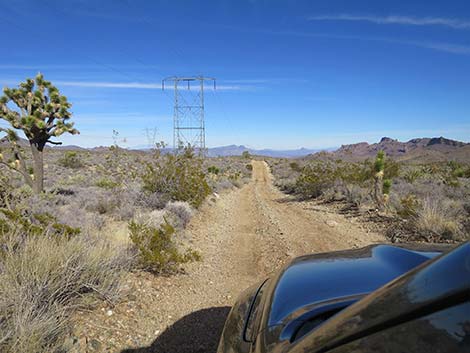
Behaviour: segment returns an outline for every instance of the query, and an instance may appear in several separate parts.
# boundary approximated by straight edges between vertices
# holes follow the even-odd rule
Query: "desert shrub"
[[[458,212],[460,211],[460,207],[453,201],[447,199],[426,198],[416,212],[414,219],[414,223],[417,229],[423,232],[427,232],[438,235],[445,239],[456,240],[462,236],[461,229],[461,225],[458,220]]]
[[[157,193],[167,197],[168,200],[179,201],[185,201],[197,208],[209,194],[211,191],[202,168],[202,159],[194,154],[193,150],[189,148],[185,148],[181,153],[164,155],[157,163],[147,163],[145,172],[142,175],[143,190],[149,193]]]
[[[232,188],[233,187],[233,183],[226,177],[222,177],[217,180],[217,181],[213,183],[213,189],[217,192],[219,192],[223,190]]]
[[[370,191],[366,188],[354,184],[350,184],[345,187],[345,200],[349,203],[358,207],[359,207],[366,202],[370,200]]]
[[[208,172],[212,174],[217,175],[220,173],[220,169],[215,166],[211,166],[207,168]]]
[[[79,234],[81,232],[80,228],[75,228],[63,223],[58,222],[56,218],[49,213],[33,214],[26,214],[20,210],[15,209],[11,210],[3,208],[0,209],[0,240],[11,234],[17,234],[19,243],[23,238],[27,237],[40,235],[53,236],[60,238],[69,238]]]
[[[85,206],[85,209],[90,212],[95,212],[101,215],[105,214],[109,214],[113,212],[118,206],[118,204],[116,200],[110,192],[105,194],[101,194],[93,195],[94,197],[89,198]]]
[[[413,168],[408,170],[403,174],[403,179],[409,183],[413,183],[424,175],[423,171],[417,168]]]
[[[105,219],[103,215],[98,214],[91,212],[89,212],[82,208],[78,207],[78,205],[74,203],[63,207],[62,207],[55,212],[55,216],[58,222],[66,224],[72,227],[81,229],[82,233],[89,234],[97,230],[100,230],[105,224]]]
[[[113,189],[119,186],[120,184],[117,182],[105,177],[104,177],[100,179],[95,183],[95,186],[106,189]]]
[[[300,175],[296,181],[295,187],[296,193],[305,198],[315,198],[321,196],[325,190],[333,186],[337,177],[336,170],[331,164],[316,163],[316,164],[309,165],[304,167]]]
[[[68,168],[77,169],[83,167],[83,164],[77,152],[71,151],[66,151],[63,156],[63,157],[58,160],[58,164],[64,167]]]
[[[111,190],[95,187],[81,188],[76,196],[76,200],[75,202],[89,212],[96,213],[100,215],[109,215],[118,220],[128,220],[132,218],[136,209],[136,205],[141,201],[138,201],[139,195],[139,191],[132,187],[118,188]]]
[[[77,175],[71,175],[66,178],[65,178],[62,180],[60,180],[60,185],[66,186],[77,185],[81,185],[85,184],[86,180],[85,176],[80,174],[75,174]]]
[[[401,198],[400,201],[400,206],[397,212],[399,215],[406,218],[411,217],[416,217],[418,208],[419,208],[420,204],[419,200],[417,199],[416,195],[412,194],[407,194],[407,195]]]
[[[252,157],[250,153],[248,152],[250,151],[243,151],[242,153],[242,157],[246,159],[251,159]]]
[[[26,353],[64,351],[63,339],[68,327],[70,314],[78,308],[90,306],[102,300],[113,302],[119,297],[119,286],[122,275],[132,264],[132,254],[123,248],[114,246],[102,239],[80,236],[69,238],[52,236],[45,233],[34,237],[25,237],[22,243],[18,245],[17,234],[9,233],[3,237],[0,280],[0,352],[22,352]]]
[[[245,166],[246,170],[250,171],[250,173],[253,169],[253,168],[252,164],[246,164]]]
[[[167,195],[160,193],[156,193],[158,192],[151,193],[143,191],[144,192],[141,192],[138,199],[137,200],[137,204],[143,207],[143,208],[152,209],[160,209],[164,208],[167,203],[169,198],[168,195]]]
[[[189,222],[192,216],[193,212],[190,206],[187,202],[176,201],[174,202],[169,202],[165,207],[170,219],[171,219],[170,223],[172,223],[174,227],[179,228],[185,228]]]
[[[140,211],[135,214],[132,221],[135,223],[145,225],[150,227],[159,228],[165,221],[168,215],[167,216],[167,211],[163,209],[159,209],[149,212],[144,212]]]
[[[296,172],[300,172],[301,171],[301,167],[300,167],[298,162],[290,162],[289,165],[292,170]]]
[[[0,174],[0,208],[6,207],[7,208],[11,208],[11,204],[13,197],[13,193],[14,189],[10,182],[9,178],[5,175],[4,174]]]
[[[374,174],[370,163],[367,161],[363,163],[342,163],[336,164],[336,175],[338,179],[347,184],[353,184],[361,186],[365,186],[373,177]]]
[[[175,228],[166,221],[159,226],[161,227],[155,227],[144,224],[140,224],[132,221],[129,223],[130,239],[138,250],[140,265],[144,268],[153,272],[172,272],[177,271],[180,265],[192,261],[199,261],[201,258],[200,253],[188,248],[183,254],[179,249],[174,239]]]
[[[292,194],[296,192],[296,179],[294,178],[287,179],[286,177],[286,179],[282,179],[276,182],[276,186],[282,191],[288,194]]]
[[[384,179],[390,179],[390,180],[399,176],[401,168],[400,164],[394,160],[390,158],[386,158],[385,160],[384,171]]]

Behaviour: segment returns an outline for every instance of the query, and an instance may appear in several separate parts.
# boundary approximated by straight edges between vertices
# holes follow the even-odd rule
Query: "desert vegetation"
[[[210,193],[241,186],[248,178],[250,172],[241,158],[202,159],[190,149],[176,155],[131,151],[115,147],[97,151],[67,151],[48,149],[44,151],[45,191],[37,195],[19,174],[6,167],[1,167],[0,198],[0,275],[2,282],[0,289],[0,312],[3,319],[0,325],[0,345],[3,352],[47,352],[61,349],[64,337],[69,330],[68,319],[73,312],[104,301],[112,305],[118,300],[122,280],[127,272],[141,270],[167,274],[178,272],[185,262],[202,260],[201,254],[189,246],[185,228],[195,211]],[[108,230],[111,225],[116,226],[128,235],[119,241]],[[32,157],[25,154],[25,161]]]
[[[175,153],[162,153],[160,146],[148,152],[126,150],[118,146],[117,139],[112,146],[95,150],[65,150],[46,147],[48,143],[61,144],[50,139],[66,133],[78,134],[71,121],[70,102],[49,82],[39,75],[34,79],[28,79],[17,88],[4,90],[4,95],[0,99],[0,118],[9,123],[10,128],[1,128],[0,158],[0,351],[5,352],[50,352],[67,350],[64,339],[71,329],[70,319],[76,310],[89,309],[104,302],[111,306],[119,301],[123,279],[131,271],[151,271],[154,275],[179,272],[183,263],[202,260],[201,254],[189,246],[185,228],[195,211],[211,193],[243,185],[250,175],[244,158],[204,159],[189,147]],[[110,226],[125,235],[120,239],[109,231]]]
[[[387,224],[386,233],[392,241],[428,241],[449,242],[460,241],[469,238],[470,226],[468,220],[470,216],[470,165],[453,161],[434,163],[411,163],[395,161],[380,151],[374,159],[367,159],[361,162],[352,162],[339,159],[323,158],[321,154],[315,159],[270,159],[270,166],[276,178],[276,184],[284,192],[295,195],[300,199],[314,199],[320,202],[341,204],[342,209],[363,215],[375,215],[377,219]]]

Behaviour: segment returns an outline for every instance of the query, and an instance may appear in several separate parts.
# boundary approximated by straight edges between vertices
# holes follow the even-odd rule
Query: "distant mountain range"
[[[289,150],[260,149],[254,149],[241,145],[229,145],[225,146],[210,148],[208,150],[208,155],[212,157],[221,156],[237,156],[242,155],[243,152],[248,151],[251,155],[255,155],[271,157],[280,157],[291,158],[307,156],[307,155],[321,151],[321,149],[308,149],[304,148]],[[334,148],[324,150],[334,150]]]
[[[370,144],[366,142],[344,145],[339,148],[315,149],[308,149],[304,148],[289,150],[259,149],[254,149],[241,145],[231,145],[209,148],[208,153],[208,157],[240,156],[243,152],[247,151],[252,155],[271,157],[288,158],[327,159],[341,159],[349,161],[358,161],[374,157],[378,151],[382,150],[389,156],[397,160],[414,162],[433,162],[453,160],[470,163],[470,143],[467,143],[441,137],[427,138],[417,138],[404,142],[399,141],[388,137],[384,137],[377,143]],[[103,146],[91,148],[84,148],[79,146],[69,145],[64,146],[57,146],[47,147],[55,150],[98,151],[107,151],[110,147]],[[22,138],[19,143],[26,146],[30,144]],[[133,150],[147,151],[148,148],[133,148]],[[170,152],[172,148],[168,148],[163,151]],[[5,143],[0,140],[0,146]]]
[[[226,145],[228,146],[223,146],[208,148],[208,156],[211,157],[237,156],[241,156],[243,152],[247,151],[252,155],[264,156],[268,157],[291,158],[303,157],[308,155],[314,153],[321,151],[331,151],[337,148],[317,149],[308,149],[304,148],[288,150],[262,149],[255,149],[249,148],[243,145]],[[130,149],[137,150],[149,150],[149,148],[145,146],[137,146]],[[170,148],[166,148],[163,152],[168,152],[173,150]]]
[[[355,161],[363,160],[369,158],[373,158],[380,150],[384,151],[387,155],[397,160],[414,162],[433,162],[453,160],[464,162],[470,162],[470,143],[467,143],[441,137],[429,138],[417,138],[404,142],[399,141],[388,137],[383,137],[380,142],[371,144],[364,142],[353,144],[343,145],[337,150],[330,152],[321,152],[308,156],[308,158],[317,159],[341,159]]]

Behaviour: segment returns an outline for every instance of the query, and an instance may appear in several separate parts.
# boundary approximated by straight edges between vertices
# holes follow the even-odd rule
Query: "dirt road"
[[[225,318],[231,305],[242,290],[267,276],[292,258],[303,254],[356,247],[385,240],[381,236],[365,232],[357,225],[339,215],[315,208],[310,203],[299,203],[284,195],[273,186],[271,175],[265,162],[253,161],[252,181],[241,188],[227,193],[208,201],[191,221],[187,230],[192,241],[192,246],[203,254],[203,262],[186,265],[186,273],[166,278],[143,273],[132,274],[128,281],[128,300],[109,311],[103,307],[94,323],[84,320],[83,327],[89,342],[92,338],[98,342],[98,350],[120,351],[123,347],[142,347],[128,350],[124,352],[199,352],[214,353]]]

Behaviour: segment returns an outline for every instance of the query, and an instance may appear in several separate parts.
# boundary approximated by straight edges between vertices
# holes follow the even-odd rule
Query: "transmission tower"
[[[174,128],[173,145],[174,149],[189,145],[201,151],[205,150],[205,132],[204,109],[204,81],[212,81],[214,89],[216,88],[216,82],[214,78],[200,76],[188,77],[178,77],[174,76],[166,78],[162,81],[162,90],[165,90],[165,83],[168,82],[172,84],[174,91]]]

